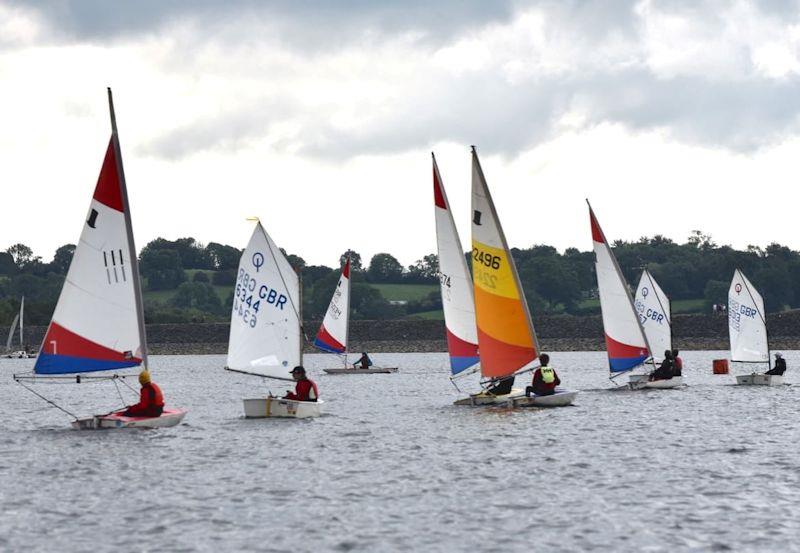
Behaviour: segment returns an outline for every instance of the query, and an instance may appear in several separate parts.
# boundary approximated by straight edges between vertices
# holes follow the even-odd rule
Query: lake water
[[[509,410],[452,406],[459,396],[449,381],[445,354],[375,354],[376,365],[400,366],[399,374],[339,376],[321,375],[322,366],[336,366],[327,355],[308,355],[305,361],[325,400],[325,416],[308,420],[244,420],[240,398],[265,392],[261,379],[222,371],[224,356],[153,356],[153,378],[163,389],[169,405],[190,409],[182,426],[161,430],[75,431],[68,429],[70,419],[11,381],[11,374],[33,366],[33,360],[0,360],[0,550],[143,551],[778,551],[800,550],[800,426],[798,414],[800,352],[786,352],[788,387],[733,387],[734,377],[711,375],[711,359],[725,357],[724,352],[686,352],[684,375],[689,387],[677,390],[635,392],[614,388],[607,378],[605,353],[554,353],[551,360],[566,387],[582,391],[573,407],[550,410]],[[113,384],[42,384],[36,389],[82,414],[114,409],[120,402]],[[281,393],[287,386],[277,382],[272,391]]]

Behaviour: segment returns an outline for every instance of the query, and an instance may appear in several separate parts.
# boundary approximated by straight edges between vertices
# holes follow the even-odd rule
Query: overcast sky
[[[800,6],[797,1],[565,1],[540,2],[432,1],[125,1],[0,2],[0,180],[2,187],[0,250],[21,241],[49,261],[58,245],[77,241],[110,132],[104,87],[112,86],[138,248],[159,235],[169,239],[187,236],[244,247],[252,227],[244,218],[257,214],[277,244],[315,264],[337,265],[340,253],[351,247],[368,260],[375,252],[393,252],[405,266],[435,249],[430,152],[435,151],[464,246],[469,244],[469,144],[476,144],[509,243],[522,248],[538,243],[588,250],[591,242],[585,197],[590,199],[609,240],[662,234],[681,242],[696,228],[738,248],[778,241],[800,250],[798,207],[800,173]]]

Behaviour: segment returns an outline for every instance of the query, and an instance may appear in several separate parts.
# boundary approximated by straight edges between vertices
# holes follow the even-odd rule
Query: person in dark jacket
[[[773,368],[765,373],[767,375],[783,375],[786,370],[786,363],[783,358],[781,353],[775,353],[775,363]]]
[[[526,387],[525,393],[529,398],[531,394],[540,395],[553,395],[557,386],[562,383],[555,370],[549,366],[549,355],[544,353],[540,355],[540,367],[535,370],[533,375],[532,386]]]
[[[486,389],[486,394],[495,396],[504,395],[511,393],[513,387],[514,381],[514,376],[510,376],[493,381],[494,385],[490,388]]]
[[[672,353],[669,349],[664,352],[664,359],[659,367],[651,373],[650,380],[664,380],[671,379],[673,376],[674,362],[673,364]]]
[[[672,352],[673,368],[673,376],[677,377],[682,376],[682,369],[683,367],[682,360],[679,356],[679,350],[673,348]]]
[[[358,360],[354,362],[353,367],[356,369],[363,369],[361,370],[368,369],[373,364],[367,353],[368,352],[362,352],[361,356]],[[362,366],[358,367],[359,363]]]
[[[136,417],[158,417],[163,413],[164,403],[163,395],[159,387],[151,381],[150,373],[147,369],[143,369],[139,376],[139,381],[141,386],[139,403],[128,407],[121,413],[125,416]]]
[[[296,382],[295,393],[288,390],[284,398],[299,401],[307,401],[316,402],[319,397],[317,385],[311,380],[307,378],[305,369],[301,366],[296,366],[290,373]]]

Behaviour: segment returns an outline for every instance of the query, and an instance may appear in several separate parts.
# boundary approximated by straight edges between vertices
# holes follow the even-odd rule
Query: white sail
[[[769,351],[765,317],[764,302],[760,294],[740,270],[736,269],[729,289],[728,302],[729,330],[731,357],[731,361],[752,362],[769,362]]]
[[[249,242],[242,255],[239,266],[232,309],[227,364],[228,369],[277,379],[291,380],[290,372],[293,367],[302,364],[301,346],[300,297],[299,278],[283,254],[258,222]]]
[[[435,157],[433,157],[433,173],[435,216],[441,295],[452,375],[466,375],[479,369],[478,342],[472,280],[439,172]]]
[[[19,330],[20,348],[25,350],[24,335],[24,296],[22,296],[21,301],[19,315]]]
[[[671,312],[669,300],[666,295],[649,272],[645,268],[640,279],[635,298],[634,304],[647,339],[653,353],[653,358],[659,361],[663,360],[664,352],[672,349]]]
[[[10,352],[13,341],[13,337],[19,321],[20,315],[18,313],[13,320],[9,331],[7,340],[6,345],[6,350]]]
[[[351,266],[349,256],[342,270],[341,274],[322,324],[314,341],[314,345],[321,350],[332,353],[345,353],[347,349],[350,302],[350,270]]]

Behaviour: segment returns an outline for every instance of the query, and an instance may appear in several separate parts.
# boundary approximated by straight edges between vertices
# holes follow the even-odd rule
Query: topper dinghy
[[[5,357],[10,358],[22,359],[35,358],[37,354],[28,352],[28,349],[25,344],[24,339],[24,296],[21,297],[20,308],[18,313],[15,317],[10,328],[6,344],[6,352]],[[14,335],[18,324],[19,330],[19,343],[20,349],[15,351],[11,351]]]
[[[594,213],[589,204],[591,231],[595,256],[595,264],[610,374],[612,380],[622,374],[636,370],[649,361],[655,369],[651,347],[627,284]],[[650,388],[654,389],[675,388],[683,385],[683,376],[677,376],[664,380],[650,380],[649,371],[645,373],[633,373],[629,375],[629,386],[633,389]]]
[[[730,343],[731,361],[737,363],[765,364],[769,370],[770,356],[763,298],[738,267],[735,271],[729,290],[728,301],[729,335]],[[779,386],[783,384],[783,375],[770,375],[753,371],[751,374],[735,376],[738,385],[748,385]]]
[[[455,402],[459,405],[551,406],[569,405],[578,393],[558,389],[553,395],[525,397],[523,389],[512,387],[514,376],[537,369],[540,349],[519,278],[474,146],[472,152],[472,294],[467,287],[453,289],[454,284],[463,286],[462,281],[468,282],[468,273],[438,169],[434,157],[434,196],[436,208],[438,242],[440,255],[440,277],[451,361],[451,370],[455,376],[467,371],[478,362],[483,379],[481,392]],[[477,337],[477,360],[475,353],[473,336]]]
[[[249,242],[240,259],[232,309],[226,370],[282,381],[293,381],[289,373],[295,366],[302,365],[303,334],[301,326],[299,277],[285,256],[268,235],[259,221],[254,229]],[[242,400],[246,418],[296,418],[319,417],[323,401],[299,401],[274,397],[270,392],[267,396]]]
[[[344,366],[340,368],[330,368],[322,369],[329,374],[368,374],[393,373],[398,371],[397,367],[383,367],[371,366],[367,369],[350,367],[347,358],[347,351],[349,331],[350,299],[350,275],[351,263],[348,255],[342,270],[341,275],[333,294],[328,308],[313,344],[317,348],[327,353],[340,355]]]
[[[141,366],[148,370],[148,361],[140,279],[131,222],[131,216],[111,92],[109,88],[108,95],[112,133],[90,207],[51,321],[41,345],[32,376],[15,375],[15,380],[33,392],[25,383],[43,379],[110,380],[116,381],[129,375],[85,376],[81,374],[105,371],[116,371]],[[166,409],[159,417],[126,417],[114,412],[80,419],[47,399],[51,404],[74,417],[73,427],[81,429],[141,427],[153,428],[178,425],[187,412],[181,409]]]

